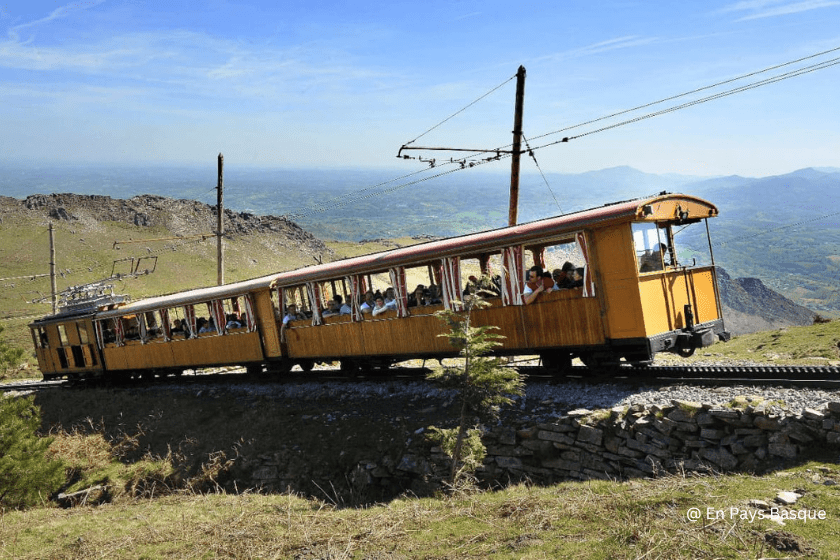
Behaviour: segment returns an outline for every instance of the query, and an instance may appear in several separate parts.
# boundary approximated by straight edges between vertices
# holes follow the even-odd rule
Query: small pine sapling
[[[513,403],[511,396],[523,394],[524,388],[522,378],[517,371],[502,366],[499,358],[489,356],[501,343],[502,336],[491,331],[499,328],[494,326],[473,326],[473,311],[490,306],[478,292],[464,299],[462,312],[447,310],[436,313],[438,317],[450,326],[449,334],[443,334],[459,352],[463,365],[442,368],[429,374],[427,378],[443,386],[457,391],[460,410],[457,428],[447,429],[430,426],[431,437],[452,459],[450,482],[453,486],[461,475],[474,472],[480,465],[487,451],[480,439],[480,431],[475,426],[475,420],[497,419],[501,406]]]

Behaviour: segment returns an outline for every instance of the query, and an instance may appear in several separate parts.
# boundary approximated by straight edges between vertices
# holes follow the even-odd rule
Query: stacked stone
[[[481,478],[498,481],[527,478],[547,481],[565,478],[612,478],[649,476],[664,471],[760,471],[787,460],[795,459],[807,450],[840,443],[840,402],[829,403],[820,410],[806,408],[800,415],[784,415],[765,403],[754,405],[744,403],[743,408],[724,408],[676,400],[670,406],[642,405],[614,408],[608,411],[574,410],[552,422],[515,430],[500,426],[485,437],[488,452]]]
[[[488,485],[504,485],[511,481],[528,480],[540,483],[550,483],[567,479],[615,479],[652,476],[662,472],[717,471],[759,472],[781,466],[812,449],[840,449],[840,402],[831,402],[818,409],[805,408],[799,415],[786,414],[769,403],[751,404],[743,399],[735,409],[674,399],[669,406],[639,404],[599,411],[573,410],[551,422],[534,425],[500,426],[486,432],[483,437],[488,452],[477,477]],[[451,463],[447,455],[422,437],[417,437],[382,457],[359,462],[348,478],[358,494],[384,499],[409,489],[417,495],[430,495],[450,473]],[[252,472],[252,484],[267,489],[302,488],[326,473],[281,460],[287,453],[274,453],[242,465]]]

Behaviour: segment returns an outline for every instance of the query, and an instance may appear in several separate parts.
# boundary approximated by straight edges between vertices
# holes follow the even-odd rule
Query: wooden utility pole
[[[217,226],[217,285],[224,285],[224,260],[223,237],[224,229],[223,218],[224,214],[223,201],[223,154],[219,153],[218,157],[217,210],[218,217]]]
[[[56,272],[55,268],[56,266],[56,257],[54,239],[54,230],[53,223],[50,221],[49,228],[50,254],[50,268],[51,290],[52,313],[54,316],[57,312],[57,295]]]
[[[524,100],[524,90],[526,71],[524,66],[520,66],[516,74],[517,80],[513,137],[511,168],[510,194],[509,211],[509,226],[514,226],[517,222],[519,187],[520,160],[522,129],[522,120]]]

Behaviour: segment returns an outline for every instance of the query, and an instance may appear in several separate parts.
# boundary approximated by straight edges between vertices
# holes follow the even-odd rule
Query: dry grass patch
[[[605,481],[568,482],[545,488],[520,485],[496,492],[467,493],[435,499],[402,498],[389,503],[363,509],[337,509],[321,501],[303,499],[293,495],[176,495],[153,499],[136,499],[94,508],[52,509],[7,513],[0,519],[0,548],[6,556],[18,558],[207,558],[391,559],[424,558],[645,558],[662,559],[791,557],[813,550],[812,558],[835,558],[840,497],[833,486],[816,485],[813,478],[818,471],[823,478],[840,477],[838,467],[811,464],[776,475],[757,477],[747,475],[670,477],[618,483]],[[830,519],[819,523],[790,522],[783,528],[769,521],[730,519],[690,521],[686,515],[689,508],[746,508],[750,499],[771,500],[777,491],[807,485],[802,507],[826,509]],[[782,552],[772,545],[793,547]]]

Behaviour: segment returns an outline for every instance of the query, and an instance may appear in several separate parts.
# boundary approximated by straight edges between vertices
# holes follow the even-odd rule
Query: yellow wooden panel
[[[204,336],[196,339],[178,339],[168,342],[156,341],[143,345],[129,340],[124,347],[106,347],[104,351],[106,363],[109,370],[129,370],[179,368],[189,368],[195,366],[238,364],[262,361],[262,351],[258,332],[236,334]]]
[[[258,329],[261,335],[265,355],[269,357],[277,357],[281,355],[281,348],[279,338],[279,328],[275,318],[274,307],[271,297],[270,291],[268,289],[253,293],[254,299],[255,312],[258,324]]]
[[[604,304],[604,331],[607,338],[615,339],[641,337],[646,336],[642,319],[642,304],[639,296],[637,266],[635,258],[633,241],[629,224],[624,223],[607,229],[594,231],[590,237],[594,243],[593,254],[593,268],[596,273],[596,295]]]
[[[522,318],[528,328],[525,330],[528,348],[539,348],[563,346],[583,346],[604,343],[604,334],[598,301],[594,298],[575,297],[560,299],[546,299],[521,308]],[[570,292],[579,294],[580,290],[570,290]],[[552,292],[549,297],[556,295]]]
[[[687,271],[687,279],[682,272],[665,272],[641,277],[639,287],[644,313],[644,320],[647,336],[678,329],[685,328],[684,306],[691,302],[695,324],[718,319],[712,273],[709,267]]]

